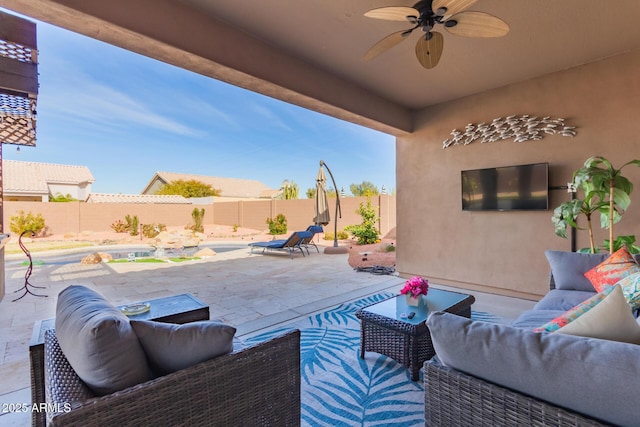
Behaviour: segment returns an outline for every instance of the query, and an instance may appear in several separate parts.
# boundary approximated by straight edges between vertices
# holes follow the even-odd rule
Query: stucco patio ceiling
[[[307,0],[303,1],[285,0],[109,0],[0,0],[0,5],[16,11],[233,84],[309,108],[397,135],[413,131],[412,113],[426,107],[640,48],[640,2],[636,0],[603,1],[599,0],[480,0],[469,9],[496,15],[509,24],[510,30],[506,37],[485,39],[454,36],[444,31],[444,52],[437,67],[427,71],[416,60],[414,48],[418,35],[414,33],[409,39],[369,62],[361,60],[368,48],[388,34],[411,27],[404,23],[370,19],[362,15],[369,9],[386,6],[412,6],[414,2],[405,0]]]

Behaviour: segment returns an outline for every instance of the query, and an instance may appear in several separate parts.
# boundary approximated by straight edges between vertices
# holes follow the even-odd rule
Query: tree
[[[350,189],[351,193],[355,196],[374,196],[379,195],[379,191],[377,187],[372,183],[368,181],[364,181],[360,184],[351,184]]]
[[[285,180],[282,185],[282,189],[281,198],[285,200],[298,199],[299,193],[299,188],[297,184],[293,181],[289,182],[290,181]]]
[[[344,228],[356,237],[358,243],[359,245],[376,243],[378,239],[379,233],[378,235],[377,224],[379,218],[376,213],[376,209],[371,204],[371,200],[368,196],[366,206],[360,201],[359,208],[356,212],[362,217],[362,223],[358,225],[350,225]]]
[[[180,195],[187,198],[201,197],[216,196],[220,196],[220,190],[214,189],[210,184],[206,184],[200,181],[194,180],[177,180],[163,185],[159,190],[154,193],[157,195]]]
[[[74,198],[69,194],[63,195],[59,192],[54,195],[50,195],[49,200],[51,202],[68,202],[77,201],[79,200]]]
[[[314,186],[313,188],[311,188],[307,189],[306,194],[306,195],[308,199],[312,199],[315,198],[317,190]]]

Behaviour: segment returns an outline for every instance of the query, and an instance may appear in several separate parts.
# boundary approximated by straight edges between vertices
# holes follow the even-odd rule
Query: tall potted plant
[[[640,167],[640,160],[631,160],[617,169],[605,158],[601,156],[594,156],[586,160],[583,167],[573,173],[573,182],[577,188],[584,192],[584,199],[577,199],[564,203],[554,210],[552,218],[556,235],[566,238],[566,225],[578,228],[576,219],[581,213],[586,216],[590,239],[590,249],[593,254],[597,251],[594,243],[591,218],[592,214],[598,212],[600,216],[601,227],[609,229],[609,239],[604,240],[604,247],[611,253],[623,246],[627,246],[631,252],[640,252],[640,247],[634,245],[635,236],[620,236],[614,239],[614,224],[620,221],[631,202],[630,195],[633,190],[633,185],[626,177],[622,176],[622,170],[626,165],[634,164]]]
[[[584,199],[574,199],[568,202],[563,203],[554,210],[552,217],[552,222],[555,228],[555,234],[566,239],[567,236],[566,231],[568,225],[576,229],[585,229],[578,225],[577,220],[581,213],[586,217],[587,225],[586,229],[589,231],[590,252],[595,254],[596,250],[592,225],[592,215],[598,211],[602,203],[603,195],[595,191],[591,182],[585,181],[581,185],[576,187],[584,193]]]

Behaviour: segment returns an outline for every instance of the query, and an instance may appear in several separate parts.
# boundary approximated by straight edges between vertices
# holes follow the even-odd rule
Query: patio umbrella
[[[314,223],[317,225],[327,225],[330,221],[330,216],[326,191],[326,176],[322,164],[321,165],[316,178],[315,210]]]

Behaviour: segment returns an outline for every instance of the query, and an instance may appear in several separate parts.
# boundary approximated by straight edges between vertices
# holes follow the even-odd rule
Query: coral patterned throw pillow
[[[614,253],[599,265],[583,274],[587,277],[598,292],[601,292],[607,288],[613,286],[621,280],[632,274],[640,273],[640,267],[625,246]]]

